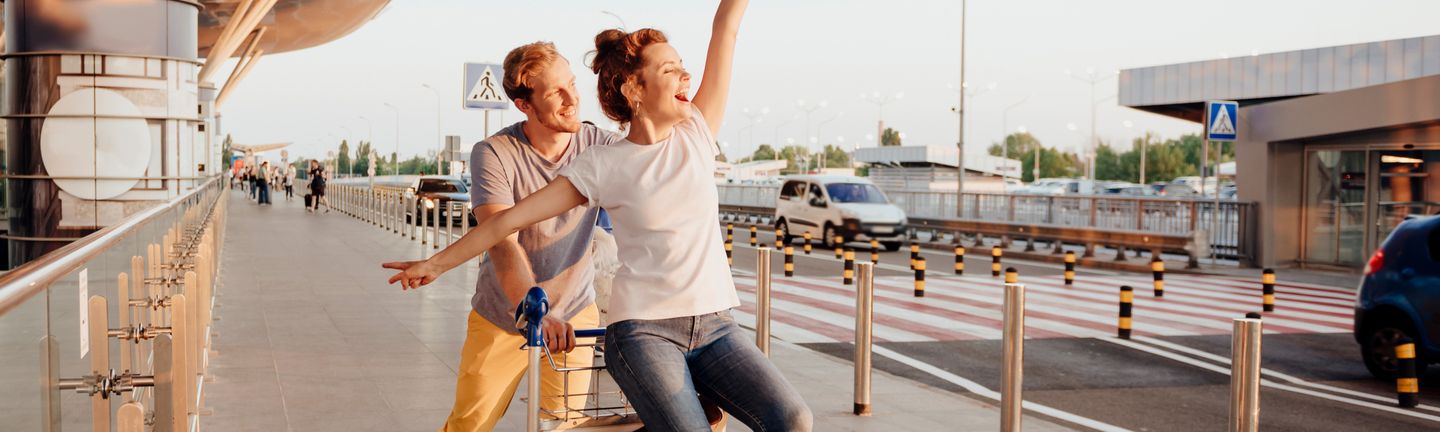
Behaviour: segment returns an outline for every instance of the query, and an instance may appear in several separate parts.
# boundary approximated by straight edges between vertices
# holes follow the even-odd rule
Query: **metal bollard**
[[[914,278],[914,297],[924,297],[925,291],[925,279],[926,263],[924,258],[918,258],[915,263]]]
[[[434,207],[432,210],[433,217],[431,225],[431,244],[433,249],[439,249],[440,237],[440,227],[439,227],[441,216],[440,217],[441,207],[438,198]]]
[[[793,246],[789,245],[784,245],[784,273],[786,277],[793,277],[795,268],[794,261],[794,253]]]
[[[1234,319],[1232,337],[1230,431],[1241,432],[1258,432],[1258,427],[1261,368],[1261,346],[1262,322],[1259,318]]]
[[[854,284],[854,270],[855,266],[854,257],[854,251],[851,249],[846,249],[844,253],[843,276],[843,285],[850,285]]]
[[[1408,408],[1416,407],[1419,403],[1418,386],[1418,376],[1416,368],[1416,360],[1415,345],[1410,338],[1402,336],[1395,347],[1395,354],[1397,361],[1397,376],[1396,381],[1398,406]]]
[[[910,267],[913,271],[915,269],[916,263],[920,256],[920,248],[918,244],[912,243],[910,246]]]
[[[750,228],[750,247],[758,247],[757,234],[757,227],[752,225]]]
[[[1262,274],[1262,286],[1263,300],[1262,298],[1263,312],[1274,312],[1274,302],[1275,298],[1274,291],[1274,287],[1276,279],[1273,269],[1265,268]]]
[[[429,219],[426,214],[424,203],[429,202],[429,199],[418,199],[419,205],[416,209],[416,215],[417,223],[419,226],[419,237],[422,245],[426,245],[429,241],[427,235],[427,225],[429,225]]]
[[[1008,282],[1004,285],[1003,352],[1003,361],[1001,403],[1002,407],[1001,420],[1001,431],[1021,431],[1023,397],[1022,392],[1024,348],[1024,317],[1025,287],[1021,284]]]
[[[1070,251],[1066,251],[1064,257],[1064,284],[1067,286],[1073,286],[1075,275],[1075,269],[1076,259],[1074,253]]]
[[[768,248],[761,248],[757,250],[756,285],[756,342],[759,349],[768,356],[771,336],[770,327],[771,295],[771,282],[772,278],[771,263],[771,255]]]
[[[812,250],[812,234],[806,231],[803,235],[804,242],[803,246],[803,250],[806,255],[810,255]]]
[[[873,289],[873,270],[874,264],[860,262],[859,267],[860,282],[856,290],[856,314],[854,364],[855,370],[854,385],[854,405],[853,414],[862,416],[871,416],[871,346],[872,342],[874,294]]]
[[[835,250],[835,259],[843,259],[843,250],[844,242],[842,236],[837,236],[833,239]]]
[[[456,202],[452,201],[447,203],[443,216],[444,230],[444,236],[443,236],[445,245],[448,246],[453,243],[453,231],[454,225],[453,218],[456,211]]]
[[[1122,339],[1130,339],[1131,335],[1133,308],[1133,288],[1130,286],[1121,286],[1120,291],[1119,316],[1118,329],[1118,337]]]
[[[784,230],[777,228],[775,231],[775,249],[778,250],[782,249],[785,245],[785,237],[786,233]]]
[[[1160,260],[1157,255],[1151,262],[1151,267],[1153,275],[1153,292],[1155,297],[1164,297],[1164,275],[1165,269],[1164,262]]]
[[[999,277],[1001,274],[1001,263],[1003,251],[1000,247],[996,246],[992,248],[992,262],[991,267],[992,273],[992,277]]]
[[[870,242],[870,250],[871,262],[874,264],[878,264],[880,255],[879,254],[879,244],[878,240],[873,240],[873,238]]]
[[[954,248],[955,259],[954,262],[954,273],[957,275],[963,275],[965,266],[964,259],[966,251],[964,245],[957,244]]]

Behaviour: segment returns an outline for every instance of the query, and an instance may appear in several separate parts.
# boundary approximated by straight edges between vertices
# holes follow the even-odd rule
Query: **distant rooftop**
[[[1440,74],[1440,35],[1357,44],[1129,69],[1120,71],[1118,101],[1119,105],[1198,122],[1206,100],[1235,100],[1245,105],[1316,94],[1335,92]]]
[[[935,166],[956,167],[957,149],[953,146],[890,146],[888,147],[870,147],[857,149],[854,154],[857,162],[880,165],[903,167],[930,167]],[[1007,177],[1019,178],[1021,162],[1014,159],[1005,159],[997,156],[968,154],[965,161],[966,171],[996,176],[1001,176],[1002,168],[1008,167]]]

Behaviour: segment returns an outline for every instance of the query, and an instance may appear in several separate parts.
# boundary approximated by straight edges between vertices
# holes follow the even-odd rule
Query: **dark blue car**
[[[1427,217],[1405,221],[1394,230],[1367,264],[1356,304],[1354,335],[1361,348],[1362,357],[1368,370],[1378,378],[1391,379],[1397,374],[1394,347],[1402,336],[1416,341],[1417,371],[1423,374],[1426,364],[1440,360],[1440,217]]]

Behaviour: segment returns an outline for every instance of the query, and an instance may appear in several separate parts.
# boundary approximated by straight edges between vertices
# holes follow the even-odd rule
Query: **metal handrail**
[[[216,177],[164,204],[148,209],[44,255],[0,276],[0,316],[2,316],[78,268],[107,251],[129,235],[203,191],[218,184],[220,179]]]

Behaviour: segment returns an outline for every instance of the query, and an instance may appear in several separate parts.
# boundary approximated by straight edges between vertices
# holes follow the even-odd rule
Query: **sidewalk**
[[[305,212],[298,198],[290,203],[277,196],[274,206],[259,207],[241,198],[239,190],[232,192],[227,240],[217,293],[216,323],[210,370],[213,380],[204,383],[204,406],[213,413],[201,417],[202,428],[211,431],[433,431],[443,423],[453,400],[456,370],[477,267],[470,264],[417,291],[406,292],[384,283],[390,272],[379,267],[382,261],[418,259],[432,252],[416,242],[336,212],[315,215]],[[886,431],[995,430],[999,425],[998,404],[946,391],[876,370],[873,374],[873,417],[852,416],[852,364],[787,342],[772,342],[772,359],[803,394],[815,415],[817,431],[881,430]],[[517,398],[497,430],[523,430],[522,404]],[[1029,416],[1024,423],[1027,430],[1067,430]],[[728,430],[747,431],[743,425],[732,420]]]

